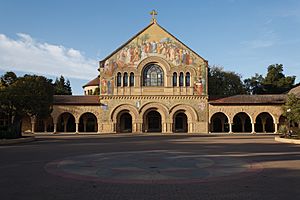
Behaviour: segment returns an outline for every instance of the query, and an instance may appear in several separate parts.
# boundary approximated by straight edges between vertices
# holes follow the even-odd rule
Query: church
[[[53,111],[49,119],[25,118],[22,124],[22,130],[39,133],[100,133],[160,133],[165,134],[180,133],[203,134],[214,132],[238,133],[242,132],[255,133],[277,133],[279,125],[285,123],[282,114],[282,106],[285,102],[286,95],[239,95],[218,99],[208,96],[208,61],[195,52],[157,23],[155,16],[156,12],[152,11],[151,23],[109,55],[99,62],[98,74],[95,67],[95,78],[83,86],[84,96],[54,96]],[[98,89],[99,95],[93,95]]]

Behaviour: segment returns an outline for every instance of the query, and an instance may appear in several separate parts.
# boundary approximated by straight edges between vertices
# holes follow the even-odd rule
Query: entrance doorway
[[[159,112],[155,111],[151,111],[147,113],[145,119],[145,132],[162,132],[162,127],[161,116]]]
[[[132,131],[132,116],[127,112],[123,113],[121,113],[117,124],[117,128],[118,132],[123,133],[131,133]]]
[[[177,114],[176,114],[174,118],[174,132],[188,132],[188,128],[187,117],[185,113],[181,112]]]

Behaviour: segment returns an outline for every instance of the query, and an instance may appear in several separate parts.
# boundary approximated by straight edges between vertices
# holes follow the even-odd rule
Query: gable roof
[[[209,104],[233,104],[241,105],[242,104],[284,104],[286,100],[286,95],[282,94],[277,94],[279,95],[238,95],[221,98],[209,101]]]
[[[151,26],[156,25],[161,29],[164,31],[176,40],[182,45],[189,50],[206,62],[209,62],[201,56],[189,47],[182,42],[176,37],[161,26],[155,21],[153,21],[147,26],[136,34],[126,42],[110,54],[100,61],[99,60],[99,65],[100,67],[104,67],[104,62],[115,54],[130,43],[131,42],[137,37],[151,27]]]
[[[90,81],[81,87],[83,87],[84,88],[88,86],[99,86],[100,82],[100,80],[98,76],[97,77]]]
[[[288,94],[294,94],[298,97],[300,98],[300,86],[298,86],[294,88],[289,91]]]

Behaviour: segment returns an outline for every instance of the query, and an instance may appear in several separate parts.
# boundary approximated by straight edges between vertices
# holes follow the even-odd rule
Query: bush
[[[278,128],[280,129],[278,130],[281,135],[286,136],[288,132],[288,129],[286,125],[282,125]]]

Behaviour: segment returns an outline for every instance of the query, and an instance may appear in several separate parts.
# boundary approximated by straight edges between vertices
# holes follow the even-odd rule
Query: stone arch
[[[110,115],[112,122],[116,123],[117,121],[118,115],[121,111],[126,110],[128,110],[129,114],[131,114],[133,123],[138,120],[139,116],[139,113],[137,109],[133,105],[127,104],[122,104],[113,109],[112,110],[110,114]]]
[[[262,112],[257,115],[256,114],[255,123],[255,131],[258,132],[274,132],[275,130],[274,124],[275,120],[274,116],[268,112]]]
[[[226,113],[227,112],[221,111],[215,111],[217,112],[213,112],[209,118],[208,121],[209,119],[209,123],[211,123],[211,120],[213,116],[214,115],[218,113],[223,113],[227,118],[229,123],[231,123],[232,122],[230,117],[231,116]]]
[[[60,132],[75,132],[76,130],[76,119],[74,115],[70,112],[62,112],[57,118],[57,131]]]
[[[160,65],[164,71],[165,75],[169,74],[170,70],[171,70],[171,66],[164,58],[157,56],[151,56],[146,58],[141,61],[140,62],[137,66],[137,68],[138,72],[142,72],[144,67],[149,63],[156,63]]]
[[[164,74],[163,79],[163,86],[165,87],[172,86],[169,84],[171,84],[169,80],[167,80],[171,78],[170,77],[171,66],[164,58],[157,56],[150,56],[141,61],[137,66],[137,73],[139,74],[140,78],[140,84],[142,87],[143,83],[143,73],[144,69],[147,65],[151,63],[159,65],[163,71]]]
[[[97,117],[94,113],[90,112],[85,112],[81,114],[79,118],[79,132],[97,132],[98,126],[98,121]]]
[[[233,124],[232,129],[233,132],[252,132],[252,120],[251,115],[245,112],[239,112],[234,115],[232,119]]]
[[[178,104],[174,106],[170,109],[170,115],[171,119],[173,119],[174,113],[179,110],[185,110],[188,118],[192,120],[191,122],[194,122],[199,120],[198,115],[195,109],[192,107],[188,105],[182,104]]]
[[[210,126],[210,132],[229,132],[229,117],[225,114],[227,113],[221,112],[216,112],[211,116],[209,120]]]
[[[161,126],[162,132],[166,132],[167,128],[166,125],[167,127],[166,123],[170,121],[169,119],[168,110],[166,106],[160,103],[155,102],[151,102],[142,106],[139,111],[140,115],[140,119],[143,123],[143,125],[142,130],[145,131],[147,124],[146,117],[149,112],[154,111],[158,112],[160,114],[161,118]]]
[[[164,104],[156,102],[152,102],[148,103],[142,106],[139,111],[140,115],[141,118],[139,119],[143,118],[144,115],[146,111],[153,108],[155,109],[161,114],[162,118],[162,122],[166,122],[168,119],[168,109]]]

